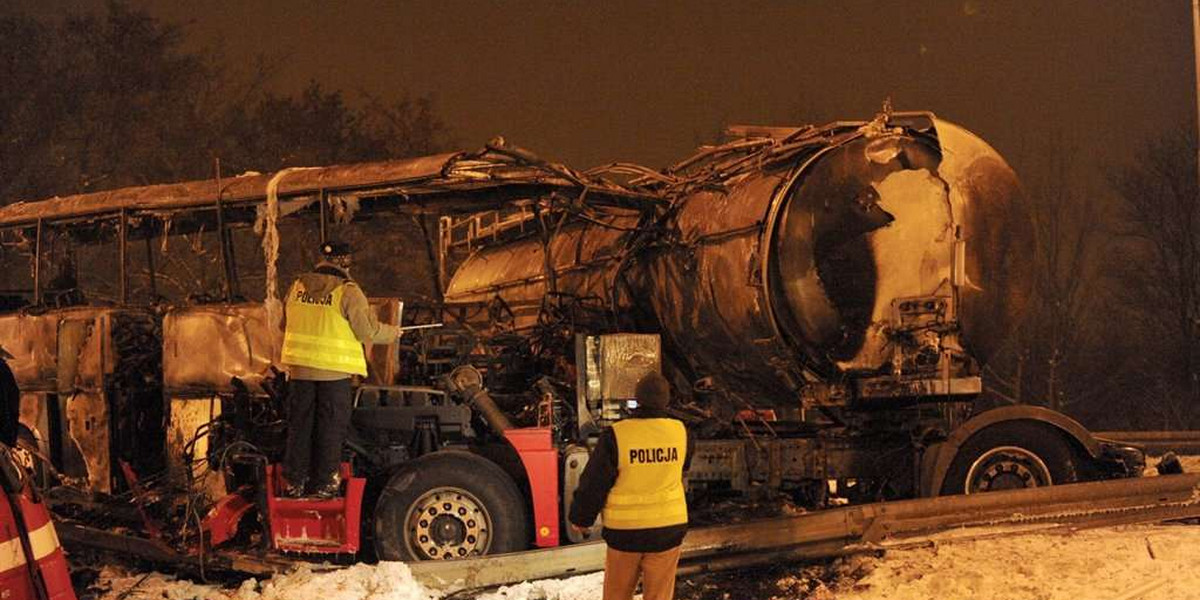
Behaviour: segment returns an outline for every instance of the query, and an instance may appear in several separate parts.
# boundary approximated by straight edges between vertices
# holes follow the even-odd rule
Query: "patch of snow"
[[[501,587],[494,592],[482,594],[476,598],[479,600],[598,600],[602,597],[604,576],[603,572],[592,573],[559,580],[542,580]]]
[[[1200,558],[1200,527],[1181,525],[1156,525],[1087,530],[1068,535],[1027,535],[935,543],[923,548],[889,551],[876,568],[848,591],[837,595],[838,600],[959,600],[1115,600],[1119,598],[1153,600],[1200,598],[1200,571],[1194,567]]]
[[[407,565],[397,562],[385,562],[375,565],[361,564],[334,571],[315,573],[307,566],[302,566],[290,573],[278,575],[263,581],[248,579],[235,589],[222,589],[218,586],[198,584],[159,573],[127,575],[108,569],[103,570],[99,579],[108,583],[108,588],[98,600],[333,600],[439,600],[442,595],[423,586],[414,579]]]
[[[148,599],[163,600],[190,600],[204,598],[219,597],[220,590],[218,586],[201,584],[179,579],[174,576],[156,572],[142,573],[131,573],[115,567],[104,567],[100,572],[98,579],[104,585],[97,600],[115,600],[119,599],[130,600]]]
[[[1185,473],[1200,473],[1200,455],[1179,455],[1178,458]],[[1146,461],[1147,464],[1143,472],[1143,476],[1159,476],[1156,467],[1162,456],[1158,455],[1149,455]]]
[[[803,565],[796,565],[792,582],[787,574],[776,584],[780,594],[766,594],[762,599],[806,597],[816,600],[1091,600],[1174,600],[1200,597],[1200,527],[1192,525],[1152,525],[1087,530],[1065,534],[1028,533],[966,540],[950,532],[919,548],[889,549],[881,559],[864,555],[845,559],[846,569],[836,569],[830,581],[807,584]],[[442,592],[426,588],[414,580],[406,564],[359,565],[335,571],[315,573],[306,567],[262,581],[250,579],[234,590],[198,584],[157,573],[131,575],[114,569],[105,569],[100,578],[109,585],[101,600],[369,600],[442,600]],[[479,595],[477,600],[599,600],[602,596],[603,572],[557,580],[543,580],[512,585]],[[755,600],[740,591],[736,582],[726,591],[729,600]],[[762,577],[761,572],[748,571],[746,577]]]
[[[414,579],[407,565],[399,562],[385,562],[375,565],[360,564],[345,569],[315,574],[306,566],[302,566],[295,571],[260,582],[251,579],[246,581],[232,594],[227,597],[233,600],[438,600],[442,595],[427,589]]]

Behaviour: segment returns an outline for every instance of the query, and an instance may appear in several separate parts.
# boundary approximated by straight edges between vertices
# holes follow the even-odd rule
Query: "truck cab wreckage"
[[[127,526],[131,537],[179,552],[347,554],[393,560],[468,558],[583,541],[562,519],[598,431],[627,414],[637,379],[659,369],[674,383],[677,413],[698,436],[688,483],[694,505],[739,494],[780,494],[809,509],[1137,476],[1145,465],[1141,451],[1096,437],[1066,415],[1028,404],[975,411],[984,390],[982,366],[1014,329],[1030,290],[1032,231],[1017,178],[999,155],[981,139],[928,113],[893,113],[872,120],[793,128],[739,128],[734,139],[661,171],[621,163],[581,173],[496,139],[482,151],[122,189],[11,205],[0,209],[0,256],[28,285],[10,284],[0,337],[21,387],[22,444],[41,458],[37,472],[64,513],[93,530]],[[381,319],[417,328],[396,345],[368,347],[370,375],[359,383],[345,468],[350,483],[343,498],[318,503],[278,499],[274,471],[282,451],[286,374],[278,370],[280,256],[299,246],[279,236],[317,240],[367,224],[427,222],[432,215],[439,227],[411,244],[429,257],[433,301],[373,298]],[[170,300],[160,294],[168,280],[162,250],[182,237],[216,269],[217,288]],[[84,252],[103,253],[108,298],[95,299],[68,268],[49,278],[56,257],[82,265]]]

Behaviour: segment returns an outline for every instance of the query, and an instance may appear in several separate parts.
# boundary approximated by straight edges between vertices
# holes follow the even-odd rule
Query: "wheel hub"
[[[1048,468],[1037,454],[1024,448],[1013,446],[1005,446],[991,449],[975,460],[968,471],[965,489],[966,493],[971,493],[1010,489],[1020,489],[1051,485],[1053,481]]]
[[[432,489],[420,497],[410,506],[406,520],[407,542],[413,555],[421,559],[454,559],[480,555],[486,553],[490,545],[491,518],[480,501],[465,490],[449,487]]]
[[[453,517],[446,515],[439,515],[433,519],[430,527],[433,541],[440,546],[451,545],[460,545],[465,541],[466,535],[466,529],[463,522]]]

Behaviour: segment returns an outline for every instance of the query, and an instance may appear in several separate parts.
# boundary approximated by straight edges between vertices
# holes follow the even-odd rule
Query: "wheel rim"
[[[1053,485],[1052,477],[1044,461],[1035,452],[1016,446],[1003,446],[994,448],[986,452],[973,462],[967,474],[964,490],[967,494],[1007,489],[1019,489]]]
[[[410,554],[421,560],[438,559],[455,559],[486,554],[490,547],[492,526],[492,519],[485,506],[479,499],[464,489],[453,487],[439,487],[426,492],[410,505],[405,518],[405,538]]]

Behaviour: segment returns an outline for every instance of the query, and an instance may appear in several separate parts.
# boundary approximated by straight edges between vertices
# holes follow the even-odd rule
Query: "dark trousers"
[[[353,402],[350,378],[331,381],[292,380],[288,385],[288,431],[283,473],[291,484],[300,485],[309,480],[313,486],[321,486],[331,481],[339,466],[343,446],[347,436]]]

